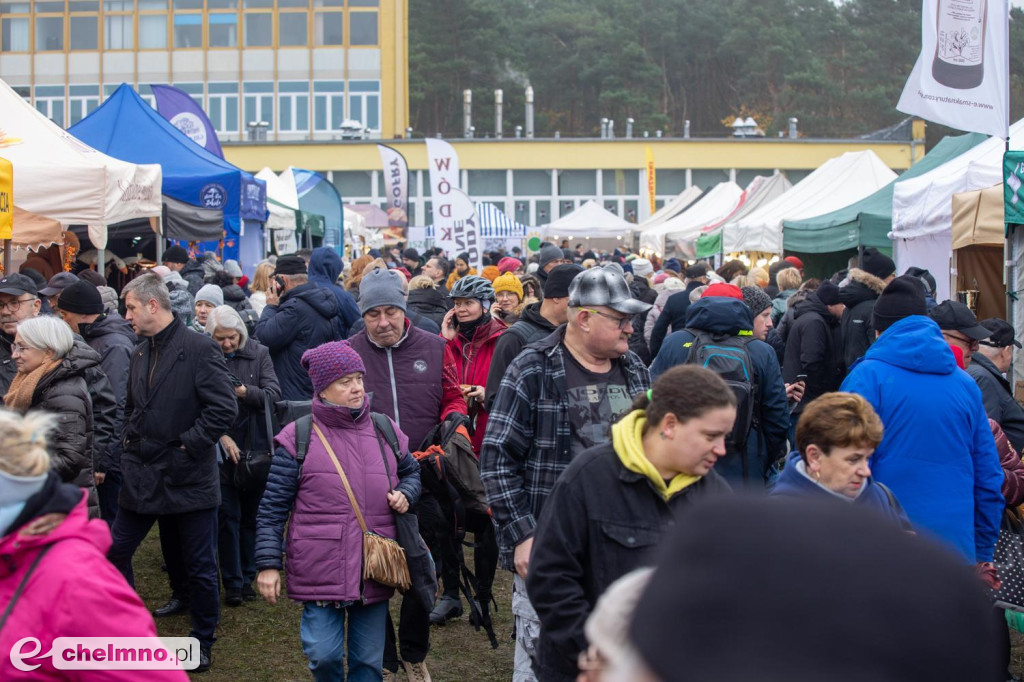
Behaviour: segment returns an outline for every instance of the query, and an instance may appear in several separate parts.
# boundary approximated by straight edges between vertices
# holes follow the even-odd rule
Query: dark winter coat
[[[651,335],[650,346],[650,351],[652,358],[657,356],[664,340],[670,331],[674,332],[682,330],[686,325],[686,317],[690,304],[690,294],[694,289],[704,286],[702,282],[694,280],[688,283],[685,289],[669,296],[664,308],[658,318]]]
[[[1020,451],[1024,446],[1024,408],[1014,399],[1009,382],[992,362],[980,353],[975,352],[966,370],[979,386],[987,415],[998,423],[1015,450]]]
[[[347,338],[351,332],[352,325],[361,318],[355,299],[337,283],[338,277],[344,268],[340,257],[334,249],[326,247],[320,247],[314,250],[310,258],[308,269],[309,281],[314,284],[333,293],[338,303],[339,314],[341,321],[341,338]]]
[[[414,326],[428,333],[435,335],[440,335],[440,326],[430,318],[417,312],[410,307],[406,311],[406,319]],[[365,329],[365,323],[363,319],[359,317],[349,329],[349,339]]]
[[[130,361],[137,339],[130,324],[118,315],[108,313],[100,316],[94,323],[79,325],[79,332],[87,344],[100,355],[100,366],[113,393],[116,405],[114,413],[111,437],[105,451],[97,449],[93,467],[97,472],[120,471],[121,439],[128,382]],[[98,401],[94,399],[94,412]]]
[[[509,327],[503,335],[499,338],[492,357],[485,388],[485,405],[490,407],[507,368],[514,358],[528,345],[544,338],[556,330],[556,326],[540,314],[541,303],[533,303],[524,308],[519,321]]]
[[[198,261],[194,259],[190,259],[178,273],[188,284],[188,292],[194,297],[205,283],[205,277],[206,273],[202,264]]]
[[[78,342],[63,359],[58,367],[41,378],[34,392],[30,409],[51,412],[57,416],[57,426],[52,435],[49,445],[52,469],[58,474],[63,482],[71,483],[87,490],[89,494],[89,506],[91,515],[98,515],[98,504],[93,476],[94,440],[93,408],[86,376],[86,369],[93,368],[99,371],[100,355],[82,342]]]
[[[227,286],[221,287],[223,292],[224,304],[229,306],[239,312],[244,310],[253,309],[241,287],[236,284],[232,284]]]
[[[228,433],[243,452],[270,449],[271,445],[267,438],[264,411],[264,402],[269,401],[272,415],[274,405],[280,398],[280,386],[267,348],[250,338],[246,344],[230,356],[225,356],[228,371],[241,380],[246,389],[245,397],[237,399],[238,413]],[[233,464],[226,461],[221,470],[225,475],[230,474]]]
[[[786,383],[795,383],[799,374],[807,374],[803,399],[792,412],[798,415],[808,403],[825,393],[836,391],[841,384],[845,371],[843,363],[839,321],[818,298],[815,292],[795,305],[794,320],[788,338],[783,366],[783,378]]]
[[[798,304],[807,299],[808,295],[814,290],[800,289],[788,299],[786,311],[775,328],[783,344],[788,340],[788,336],[794,320],[795,308]]]
[[[756,431],[757,437],[747,438],[747,472],[766,472],[773,463],[785,455],[790,423],[790,414],[781,371],[775,351],[766,343],[755,339],[746,345],[757,380],[757,392],[754,397],[754,424],[751,435]],[[689,307],[685,326],[717,334],[738,335],[740,331],[751,331],[753,324],[750,310],[740,299],[714,297],[701,299]],[[686,363],[694,336],[686,329],[672,333],[665,341],[651,368],[652,381],[673,366]],[[716,470],[731,482],[742,482],[743,463],[740,457],[727,456],[717,464]]]
[[[167,328],[137,345],[131,360],[121,463],[123,483],[119,500],[120,506],[140,514],[171,514],[215,508],[220,504],[219,472],[215,443],[232,425],[237,414],[237,401],[230,382],[223,352],[210,337],[193,332],[176,316]]]
[[[17,367],[11,356],[11,346],[13,342],[13,338],[0,331],[0,390],[5,396],[17,372]]]
[[[558,480],[548,497],[537,526],[527,579],[527,592],[541,622],[535,667],[539,679],[547,681],[574,682],[577,674],[577,656],[588,647],[584,626],[598,599],[613,582],[635,569],[654,564],[659,546],[673,525],[684,521],[687,510],[709,496],[729,493],[729,485],[714,470],[666,501],[645,476],[625,468],[611,443],[586,450],[572,462]]]
[[[337,299],[332,292],[311,282],[307,282],[284,293],[278,306],[266,305],[256,328],[255,335],[261,344],[269,349],[276,374],[280,383],[282,398],[288,400],[309,400],[312,396],[312,384],[306,371],[301,365],[300,358],[305,351],[328,342],[344,338]]]
[[[413,310],[433,321],[440,330],[444,317],[448,310],[446,303],[446,297],[437,288],[424,288],[422,289],[411,289],[408,294],[407,301],[408,310]]]
[[[629,348],[640,357],[645,364],[651,364],[652,355],[644,335],[646,318],[650,310],[633,315],[633,332],[629,339]],[[629,286],[632,297],[645,303],[653,305],[657,299],[658,292],[651,288],[647,280],[642,277],[635,277]]]
[[[844,366],[851,369],[855,361],[863,356],[875,340],[875,332],[872,318],[875,301],[885,288],[885,283],[880,279],[862,270],[855,268],[849,271],[850,283],[840,289],[840,301],[847,306],[841,321],[841,334],[843,342]]]

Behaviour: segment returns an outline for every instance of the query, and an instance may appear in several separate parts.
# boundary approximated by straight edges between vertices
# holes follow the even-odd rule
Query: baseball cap
[[[700,262],[687,267],[685,271],[685,277],[688,279],[695,279],[707,276],[708,271],[708,267],[704,262]]]
[[[27,294],[38,295],[38,290],[34,281],[26,275],[15,273],[0,279],[0,293],[18,296],[19,295]]]
[[[1007,322],[999,318],[989,318],[980,322],[980,324],[991,332],[989,338],[981,342],[984,345],[999,348],[1007,347],[1013,345],[1018,348],[1022,348],[1022,344],[1015,339],[1015,332],[1013,327]]]
[[[957,301],[947,300],[936,306],[930,313],[931,318],[937,323],[941,330],[956,331],[974,340],[981,340],[989,338],[992,332],[987,328],[978,323],[974,314],[966,305]]]
[[[624,277],[613,269],[605,267],[595,267],[580,273],[571,282],[568,293],[569,305],[573,307],[590,306],[605,306],[622,313],[631,314],[643,313],[652,308],[651,304],[645,303],[632,297]]]
[[[44,296],[52,296],[61,293],[63,289],[80,280],[77,276],[69,272],[59,272],[51,277],[46,287],[37,292]]]

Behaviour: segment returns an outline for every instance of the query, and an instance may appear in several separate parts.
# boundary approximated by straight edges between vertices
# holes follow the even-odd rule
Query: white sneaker
[[[425,662],[413,663],[402,661],[403,666],[405,670],[409,682],[432,682],[431,677],[427,668]]]

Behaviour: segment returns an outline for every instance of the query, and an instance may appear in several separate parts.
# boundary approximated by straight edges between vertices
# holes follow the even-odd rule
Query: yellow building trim
[[[379,6],[378,23],[380,59],[381,103],[382,114],[381,121],[381,135],[387,138],[403,135],[408,119],[407,22],[407,0],[382,0]]]
[[[649,145],[654,152],[658,169],[754,169],[813,170],[829,159],[851,151],[873,150],[892,170],[901,171],[911,167],[911,142],[886,142],[855,140],[749,140],[719,139],[713,140],[653,139],[609,140],[496,140],[450,141],[458,153],[461,168],[474,170],[539,169],[645,169],[645,147]],[[228,161],[244,169],[253,170],[268,166],[277,172],[290,165],[315,170],[380,170],[380,158],[374,142],[369,141],[280,144],[224,144],[223,148]],[[426,147],[422,140],[385,140],[385,143],[398,149],[406,158],[411,170],[427,169]],[[914,162],[924,156],[924,144],[913,145]]]

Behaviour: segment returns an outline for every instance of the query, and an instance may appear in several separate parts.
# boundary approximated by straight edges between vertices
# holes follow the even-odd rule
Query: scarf
[[[670,500],[674,495],[700,480],[701,477],[683,473],[679,473],[666,483],[655,467],[647,458],[644,451],[642,438],[646,419],[644,410],[634,410],[623,417],[612,426],[612,443],[615,451],[624,467],[633,472],[646,477],[665,501]]]
[[[477,329],[491,320],[491,315],[485,311],[480,318],[469,322],[459,323],[458,333],[468,342],[472,343],[475,334]]]
[[[40,380],[46,375],[61,365],[63,358],[58,358],[42,364],[33,371],[26,373],[18,372],[11,384],[8,392],[4,397],[5,406],[23,413],[31,407],[34,394]]]

